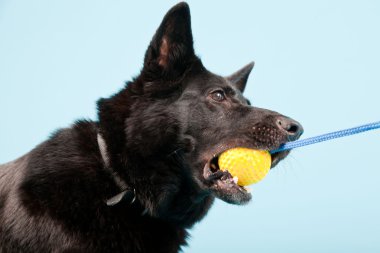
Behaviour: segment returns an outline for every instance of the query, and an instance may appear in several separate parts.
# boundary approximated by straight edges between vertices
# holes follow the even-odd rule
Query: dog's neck
[[[136,197],[136,190],[133,188],[128,187],[127,183],[123,180],[117,172],[110,165],[110,159],[108,154],[106,142],[100,133],[98,133],[97,136],[97,140],[101,156],[103,161],[104,167],[112,176],[113,179],[120,191],[119,193],[113,196],[105,201],[108,206],[113,206],[117,204],[122,201],[127,201],[131,204],[135,203]]]
[[[144,187],[137,189],[123,178],[118,168],[113,168],[109,147],[106,142],[101,133],[98,132],[97,136],[97,140],[101,157],[103,161],[104,168],[111,176],[118,189],[118,193],[105,201],[108,206],[114,206],[123,203],[128,203],[131,208],[136,209],[141,216],[148,215],[151,217],[159,217],[171,222],[182,228],[190,227],[196,222],[203,218],[211,206],[214,198],[211,195],[198,192],[195,187],[185,183],[179,184],[179,189],[177,193],[169,192],[158,192],[159,198],[155,198],[155,195],[151,198],[141,200],[136,197],[143,191],[144,196]],[[176,208],[181,205],[186,207],[182,209]]]

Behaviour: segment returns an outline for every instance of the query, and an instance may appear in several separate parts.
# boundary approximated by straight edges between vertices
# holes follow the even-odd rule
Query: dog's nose
[[[286,132],[288,137],[288,140],[291,141],[297,140],[303,133],[303,128],[301,124],[294,120],[286,117],[281,116],[276,119],[276,123],[277,125],[281,130]]]

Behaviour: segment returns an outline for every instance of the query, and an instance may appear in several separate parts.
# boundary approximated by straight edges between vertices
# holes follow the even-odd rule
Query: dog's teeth
[[[234,179],[233,180],[236,185],[238,181],[238,177],[236,176],[232,178]]]
[[[244,186],[243,188],[249,193],[251,192],[251,189],[248,187]]]

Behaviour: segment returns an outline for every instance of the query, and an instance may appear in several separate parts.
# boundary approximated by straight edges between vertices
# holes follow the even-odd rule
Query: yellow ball
[[[257,150],[239,147],[227,150],[220,155],[218,160],[219,168],[224,171],[228,170],[230,174],[234,177],[238,177],[238,185],[242,186],[246,186],[251,184],[256,183],[263,179],[269,171],[271,166],[271,156],[269,152],[264,150]]]

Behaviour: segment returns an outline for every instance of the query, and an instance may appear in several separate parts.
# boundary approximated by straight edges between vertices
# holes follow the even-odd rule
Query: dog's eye
[[[211,93],[211,98],[216,101],[219,102],[220,102],[226,99],[224,92],[220,90],[218,90]]]

